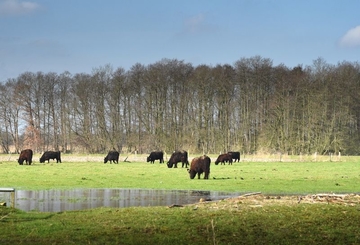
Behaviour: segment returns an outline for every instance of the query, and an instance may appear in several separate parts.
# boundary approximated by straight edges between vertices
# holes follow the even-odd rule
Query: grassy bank
[[[39,213],[35,212],[27,213],[7,208],[0,208],[0,222],[2,229],[0,236],[1,244],[330,244],[360,244],[360,220],[359,204],[348,205],[322,204],[281,204],[263,205],[256,200],[252,205],[243,201],[231,202],[223,201],[214,203],[192,205],[178,208],[158,207],[125,208],[121,209],[113,208],[99,208],[90,210],[55,213]]]

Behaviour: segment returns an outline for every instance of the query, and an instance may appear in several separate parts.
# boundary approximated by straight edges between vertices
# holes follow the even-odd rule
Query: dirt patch
[[[288,206],[301,204],[305,203],[310,204],[317,204],[321,203],[323,204],[342,205],[355,206],[360,204],[360,195],[356,194],[312,194],[306,195],[272,196],[268,195],[264,195],[260,193],[252,193],[232,198],[225,199],[218,201],[204,200],[200,199],[199,203],[193,204],[196,208],[203,207],[221,209],[227,209],[230,207],[234,208],[238,208],[243,205],[250,207],[262,207],[270,205],[288,205]]]

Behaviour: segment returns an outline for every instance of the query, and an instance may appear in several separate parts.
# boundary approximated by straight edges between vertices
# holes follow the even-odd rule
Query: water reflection
[[[201,198],[214,200],[218,200],[233,196],[241,195],[241,193],[232,193],[209,191],[159,190],[135,189],[76,189],[72,190],[43,190],[39,191],[23,190],[17,190],[15,195],[16,201],[16,208],[26,211],[34,210],[44,212],[57,212],[71,210],[78,210],[89,209],[99,207],[121,207],[154,206],[168,206],[174,204],[183,205],[198,202]]]

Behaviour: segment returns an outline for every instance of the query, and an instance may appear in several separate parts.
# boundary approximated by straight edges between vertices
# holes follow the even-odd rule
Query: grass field
[[[35,190],[50,189],[93,188],[137,188],[187,190],[203,190],[249,192],[262,192],[260,196],[225,200],[221,201],[200,203],[179,207],[98,208],[87,210],[53,213],[25,212],[10,208],[0,207],[0,224],[2,228],[0,235],[0,244],[191,244],[355,244],[360,244],[360,197],[350,201],[342,200],[333,203],[329,200],[322,202],[298,202],[296,198],[286,202],[284,197],[280,199],[267,199],[266,194],[292,194],[303,195],[314,193],[358,193],[360,181],[359,157],[347,157],[335,158],[310,156],[306,157],[282,157],[280,162],[279,156],[259,156],[243,157],[242,161],[229,166],[211,164],[210,180],[190,179],[185,168],[170,169],[164,164],[150,164],[145,162],[146,155],[129,156],[126,163],[122,155],[120,164],[103,164],[101,155],[62,155],[63,163],[40,164],[36,162],[30,166],[18,166],[15,155],[1,155],[0,160],[0,187],[11,187]],[[210,156],[213,163],[217,156]]]
[[[42,164],[36,162],[30,166],[26,165],[20,166],[13,158],[6,162],[3,155],[0,161],[0,187],[13,187],[17,189],[29,189],[33,190],[48,189],[95,188],[137,188],[160,189],[189,190],[203,190],[249,192],[259,192],[271,194],[302,194],[320,192],[342,193],[359,192],[360,176],[359,162],[360,158],[352,157],[342,157],[341,161],[331,161],[327,158],[322,161],[299,161],[299,159],[289,159],[289,161],[256,161],[245,159],[232,165],[219,165],[211,164],[210,176],[209,180],[190,179],[186,169],[181,167],[168,169],[166,164],[150,164],[145,162],[146,155],[129,157],[127,162],[121,162],[117,164],[103,164],[103,156],[98,155],[88,156],[81,156],[63,155],[61,165],[54,162]],[[217,156],[211,156],[213,163]]]

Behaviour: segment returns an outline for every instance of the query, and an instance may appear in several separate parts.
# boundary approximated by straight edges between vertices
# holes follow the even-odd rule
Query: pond
[[[89,209],[100,207],[118,207],[159,206],[184,205],[198,202],[202,198],[206,200],[219,200],[240,195],[244,193],[233,193],[212,191],[180,190],[161,190],[139,189],[73,189],[71,190],[16,190],[15,199],[15,207],[22,210],[27,211],[54,212]],[[3,200],[10,204],[10,196],[0,192],[0,202]]]

